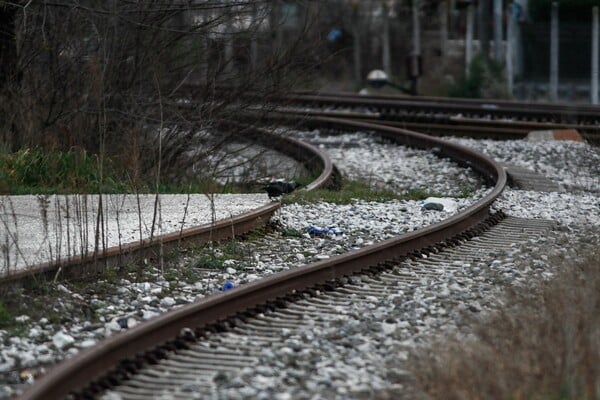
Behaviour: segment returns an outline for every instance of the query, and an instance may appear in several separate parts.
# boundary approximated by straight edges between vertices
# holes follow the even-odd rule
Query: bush
[[[469,66],[469,75],[460,77],[456,83],[449,85],[448,92],[448,97],[475,98],[508,98],[510,97],[506,90],[505,81],[502,74],[502,65],[494,61],[489,61],[487,64],[485,60],[480,54],[474,58]]]

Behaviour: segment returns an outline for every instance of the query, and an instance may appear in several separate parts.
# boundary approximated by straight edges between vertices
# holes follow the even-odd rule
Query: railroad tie
[[[457,246],[444,247],[438,252],[398,261],[392,268],[377,272],[359,274],[348,278],[339,286],[327,291],[314,290],[305,292],[298,300],[286,302],[284,308],[270,309],[253,317],[235,318],[231,321],[234,327],[223,333],[206,332],[187,348],[178,350],[156,364],[143,366],[137,373],[110,390],[122,400],[133,400],[166,396],[173,399],[196,398],[218,398],[219,385],[226,383],[228,387],[243,370],[248,371],[259,366],[264,350],[286,338],[300,333],[308,327],[328,327],[334,320],[339,325],[340,311],[390,295],[406,296],[399,301],[411,301],[407,293],[421,281],[436,281],[438,274],[450,272],[458,278],[463,274],[462,270],[474,263],[489,265],[496,255],[511,246],[543,235],[555,225],[553,221],[524,219],[508,216],[478,236],[472,238]],[[350,312],[345,312],[348,318],[360,317]],[[245,384],[241,380],[235,384]]]
[[[503,163],[503,166],[508,176],[508,179],[511,186],[517,189],[545,192],[558,192],[563,191],[559,185],[549,178],[529,169],[511,164]]]

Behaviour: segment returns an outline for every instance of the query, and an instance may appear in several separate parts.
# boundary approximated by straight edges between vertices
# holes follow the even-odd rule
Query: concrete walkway
[[[214,195],[195,194],[191,195],[160,195],[157,204],[155,195],[95,195],[52,195],[0,196],[0,274],[26,268],[36,264],[93,251],[97,242],[100,249],[138,241],[147,238],[235,216],[267,204],[269,200],[266,194],[228,194]]]

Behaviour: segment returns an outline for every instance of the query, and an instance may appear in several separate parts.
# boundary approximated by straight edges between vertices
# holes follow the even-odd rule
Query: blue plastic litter
[[[331,233],[337,236],[337,235],[341,235],[345,232],[342,229],[338,228],[330,228],[330,233]]]
[[[234,288],[235,287],[234,283],[230,282],[231,281],[226,281],[222,286],[221,290],[223,291],[227,291]]]
[[[309,228],[308,234],[311,236],[321,237],[332,236],[336,236],[343,235],[344,231],[342,229],[335,227],[333,227],[323,228],[314,226]]]

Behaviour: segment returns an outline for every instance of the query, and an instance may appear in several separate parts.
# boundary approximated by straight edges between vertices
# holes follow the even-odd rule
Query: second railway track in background
[[[514,242],[535,239],[553,227],[552,221],[522,219],[507,217],[500,212],[489,214],[489,207],[504,187],[506,177],[502,167],[470,150],[421,135],[361,122],[344,122],[329,117],[306,121],[308,126],[340,127],[373,130],[390,140],[423,148],[436,147],[441,154],[471,166],[496,185],[490,194],[455,217],[413,233],[325,261],[276,275],[224,294],[208,298],[197,304],[186,306],[148,323],[111,338],[107,342],[60,365],[39,381],[23,398],[60,398],[70,392],[84,397],[109,392],[124,398],[139,399],[163,394],[179,398],[210,398],[218,395],[219,374],[255,367],[259,361],[255,347],[278,341],[284,330],[286,335],[307,323],[327,324],[348,302],[347,296],[360,303],[404,289],[426,277],[436,277],[430,267],[441,264],[453,269],[452,261],[458,259],[476,262],[484,258],[486,252],[497,252]]]
[[[276,109],[283,113],[313,116],[324,116],[357,119],[367,122],[379,123],[436,135],[468,136],[477,138],[512,139],[524,138],[531,131],[575,129],[590,142],[600,144],[600,107],[588,105],[554,104],[536,104],[520,102],[496,100],[455,99],[428,97],[366,96],[347,93],[339,94],[330,94],[300,93],[276,99],[282,106]]]

